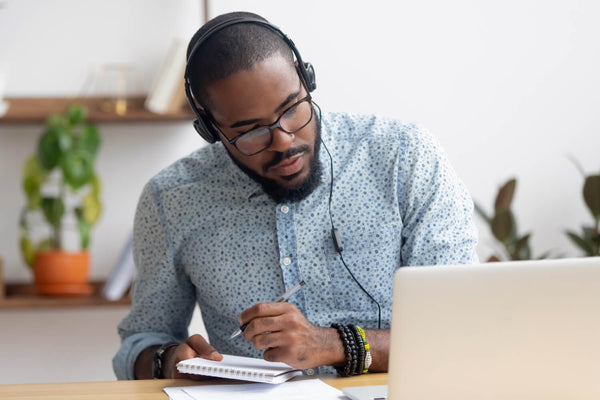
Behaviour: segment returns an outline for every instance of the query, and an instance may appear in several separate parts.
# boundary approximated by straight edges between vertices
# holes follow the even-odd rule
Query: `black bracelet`
[[[338,375],[345,377],[357,374],[363,370],[357,370],[359,363],[358,346],[354,335],[349,327],[345,325],[337,323],[332,323],[331,327],[336,329],[344,347],[345,359],[345,365],[342,367],[335,367]],[[360,344],[362,347],[362,342]]]
[[[352,358],[349,339],[345,333],[344,326],[338,323],[332,323],[331,327],[336,329],[341,341],[344,348],[345,359],[345,363],[343,367],[335,367],[336,370],[339,376],[350,376],[350,371]]]
[[[358,330],[355,325],[348,325],[351,331],[354,336],[357,347],[358,353],[358,361],[356,370],[354,375],[359,375],[363,373],[364,364],[365,360],[365,350],[362,339]]]
[[[170,342],[160,346],[154,353],[153,357],[152,370],[152,377],[155,379],[160,379],[164,378],[164,358],[167,350],[172,347],[180,344],[178,343]]]
[[[358,349],[357,344],[355,340],[355,338],[351,330],[349,325],[345,325],[344,328],[346,335],[349,337],[352,359],[350,371],[350,376],[355,375],[357,370],[358,362]]]

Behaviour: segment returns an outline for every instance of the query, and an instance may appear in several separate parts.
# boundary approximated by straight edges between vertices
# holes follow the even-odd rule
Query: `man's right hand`
[[[176,366],[178,362],[188,359],[198,357],[216,361],[221,361],[223,356],[200,335],[196,334],[191,336],[184,342],[167,350],[164,358],[165,362],[164,367],[164,372],[165,378],[171,379],[180,378],[192,379],[197,380],[201,380],[206,377],[201,375],[189,374],[183,374],[178,371]]]
[[[201,336],[196,334],[189,337],[186,341],[179,344],[168,349],[164,356],[163,373],[164,377],[169,379],[180,378],[199,380],[205,379],[205,376],[179,373],[176,366],[179,361],[197,357],[218,361],[222,360],[223,356]],[[153,356],[158,346],[151,346],[140,353],[135,364],[134,369],[136,379],[152,379],[152,370]]]

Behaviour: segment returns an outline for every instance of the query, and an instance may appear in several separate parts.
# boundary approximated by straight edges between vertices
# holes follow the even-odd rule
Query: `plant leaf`
[[[491,224],[492,218],[489,216],[487,214],[483,209],[478,203],[474,202],[474,208],[477,214],[482,218],[489,224]]]
[[[508,243],[514,229],[514,219],[512,213],[509,209],[499,209],[494,216],[491,223],[491,228],[492,232],[496,239],[503,243]]]
[[[96,224],[101,214],[102,210],[102,205],[98,197],[92,192],[91,192],[83,197],[82,202],[82,214],[84,218],[88,223],[91,227]]]
[[[94,175],[93,164],[91,157],[86,152],[78,151],[73,151],[66,154],[61,163],[61,167],[65,181],[69,186],[76,190],[89,183]]]
[[[581,249],[589,256],[593,255],[593,248],[590,242],[579,236],[575,233],[570,231],[566,231],[566,233],[571,240],[575,244]]]
[[[63,129],[67,128],[67,122],[65,118],[62,114],[55,113],[49,115],[45,122],[47,128],[50,129],[58,128],[59,129]]]
[[[95,173],[91,180],[91,192],[95,197],[99,198],[102,187],[102,184],[100,179]]]
[[[66,111],[66,115],[67,119],[72,126],[80,123],[87,118],[87,108],[81,105],[77,104],[71,104]]]
[[[600,175],[592,175],[587,177],[584,184],[583,193],[584,198],[587,206],[596,220],[600,219]]]
[[[27,265],[32,268],[33,266],[33,262],[35,255],[35,250],[33,245],[31,241],[25,236],[20,237],[20,248],[22,256]]]
[[[100,136],[97,128],[91,124],[87,124],[81,131],[79,135],[78,146],[79,150],[86,151],[93,159],[96,155],[100,144]]]
[[[506,182],[499,190],[496,198],[495,205],[495,210],[497,211],[503,209],[510,209],[516,186],[516,179],[513,178]]]
[[[38,151],[37,153],[41,166],[48,171],[52,170],[58,163],[60,155],[59,134],[59,129],[50,128],[44,132],[40,138],[38,145]]]
[[[512,256],[514,260],[527,260],[531,258],[531,251],[528,242],[530,235],[529,233],[519,239],[515,244],[514,252]]]
[[[79,213],[80,217],[78,219],[78,229],[80,234],[81,246],[82,249],[86,249],[89,247],[90,239],[90,225],[86,220],[81,213]]]
[[[61,198],[42,198],[42,209],[45,217],[51,225],[57,225],[60,221],[65,211],[65,207],[63,202]]]

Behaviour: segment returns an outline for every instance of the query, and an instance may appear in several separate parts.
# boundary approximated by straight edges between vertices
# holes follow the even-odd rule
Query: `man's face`
[[[271,197],[285,197],[286,192],[302,188],[310,180],[314,180],[315,164],[319,170],[318,175],[320,178],[320,164],[315,163],[315,145],[317,138],[317,118],[313,117],[309,124],[294,134],[289,134],[277,128],[272,132],[273,138],[271,145],[260,153],[250,156],[243,155],[228,141],[256,127],[274,123],[286,109],[308,94],[304,88],[294,67],[282,55],[276,54],[264,61],[256,63],[252,69],[239,71],[209,86],[207,91],[211,114],[225,136],[222,140],[233,160],[253,178],[263,185],[268,192],[269,185],[282,190],[284,195]]]

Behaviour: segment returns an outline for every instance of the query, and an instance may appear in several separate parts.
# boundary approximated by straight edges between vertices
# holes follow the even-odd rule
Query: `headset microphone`
[[[341,253],[343,250],[343,244],[341,240],[341,238],[337,229],[338,228],[332,227],[332,236],[334,243],[335,248],[338,253]]]

